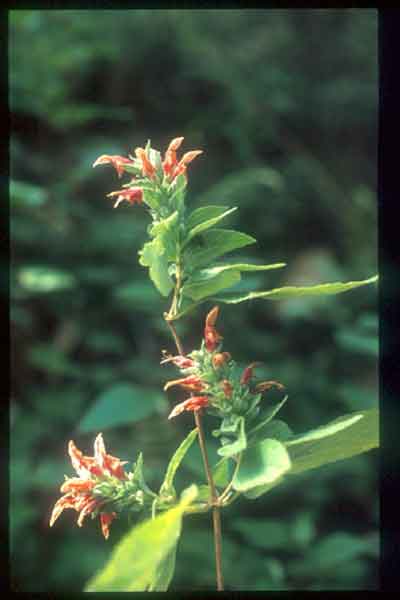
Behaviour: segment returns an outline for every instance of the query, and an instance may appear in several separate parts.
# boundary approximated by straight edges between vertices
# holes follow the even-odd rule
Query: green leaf
[[[171,562],[167,560],[168,555],[175,551],[181,532],[182,517],[186,509],[193,501],[197,495],[197,486],[191,486],[182,497],[178,506],[152,519],[135,526],[114,548],[110,559],[103,569],[90,580],[85,587],[85,591],[101,592],[106,591],[143,591],[165,587],[172,576]]]
[[[210,277],[210,278],[201,282],[185,283],[182,289],[182,294],[196,301],[206,298],[215,293],[224,289],[231,287],[240,281],[241,276],[239,271],[226,271]]]
[[[188,231],[192,229],[198,225],[211,219],[218,217],[227,211],[230,208],[227,206],[211,205],[209,206],[203,206],[196,209],[189,215],[186,226]]]
[[[379,545],[376,536],[361,536],[338,531],[326,537],[317,543],[312,545],[306,554],[299,560],[293,562],[290,566],[290,575],[296,577],[305,577],[314,575],[316,573],[324,573],[335,570],[348,561],[352,561],[362,554],[375,555],[379,552]]]
[[[172,261],[176,260],[176,251],[178,235],[178,212],[176,211],[168,217],[155,223],[151,228],[150,233],[152,237],[157,238],[157,246],[163,248],[163,252],[168,260]]]
[[[141,251],[139,251],[140,256],[139,261],[141,265],[149,267],[149,274],[151,279],[156,287],[163,296],[168,296],[173,287],[173,282],[168,272],[168,261],[163,247],[159,238],[156,238],[149,242],[145,243]]]
[[[257,432],[261,431],[273,418],[279,411],[286,402],[289,396],[285,396],[279,403],[267,409],[260,417],[262,419],[252,430],[248,432],[250,436],[253,435]]]
[[[286,441],[291,438],[293,434],[287,423],[281,420],[276,419],[263,424],[261,427],[257,427],[256,431],[252,431],[248,432],[248,447],[253,445],[266,438],[273,438],[279,441]]]
[[[345,283],[340,282],[321,284],[313,286],[307,286],[301,287],[291,286],[279,288],[262,292],[251,292],[247,295],[219,297],[213,299],[216,301],[230,304],[234,304],[253,299],[262,298],[277,300],[306,296],[332,295],[342,293],[361,286],[376,282],[379,276],[377,275],[366,280],[349,282]]]
[[[196,269],[205,265],[209,265],[216,258],[234,250],[256,242],[256,239],[244,233],[233,230],[216,229],[202,233],[199,238],[195,238],[188,246],[185,251],[185,264],[189,264],[192,269]]]
[[[282,475],[289,471],[291,467],[291,463],[288,452],[283,444],[277,440],[273,439],[266,439],[258,444],[246,450],[243,454],[239,468],[233,479],[233,488],[237,491],[242,492],[246,492],[252,488],[273,483],[282,477]]]
[[[231,270],[236,270],[241,272],[252,271],[259,271],[275,269],[284,267],[287,263],[275,263],[267,265],[262,265],[242,263],[231,264],[219,265],[209,268],[199,270],[192,277],[193,280],[201,280],[218,274],[224,272]]]
[[[165,404],[165,398],[156,390],[142,387],[127,383],[119,383],[111,387],[102,393],[88,411],[80,422],[78,427],[81,432],[99,431],[117,426],[129,424],[140,421],[145,418],[161,410]]]
[[[298,473],[362,453],[379,446],[379,414],[377,409],[370,409],[341,417],[324,426],[313,430],[303,435],[297,436],[285,443],[292,462],[291,474]]]
[[[176,555],[177,543],[161,562],[158,566],[155,576],[148,588],[148,591],[161,591],[159,592],[167,591],[175,571]]]
[[[230,478],[230,466],[228,458],[222,458],[214,467],[212,471],[213,477],[214,482],[217,487],[224,487],[228,485]]]
[[[198,432],[197,427],[191,431],[183,441],[175,452],[170,461],[168,465],[164,480],[162,484],[160,489],[160,493],[167,492],[172,489],[175,475],[184,457],[194,441],[196,437]]]
[[[239,417],[238,421],[239,425],[239,434],[237,439],[233,443],[227,444],[223,446],[218,449],[218,453],[220,456],[227,457],[233,456],[243,451],[246,447],[247,443],[245,431],[245,426],[244,417]]]
[[[71,274],[60,270],[45,266],[30,266],[19,269],[17,276],[18,283],[25,291],[32,293],[44,293],[55,292],[76,287],[77,283],[75,277]]]
[[[185,245],[191,241],[195,236],[208,229],[209,229],[218,222],[233,212],[237,210],[237,207],[234,207],[220,214],[198,224],[191,229],[187,234],[184,244]]]

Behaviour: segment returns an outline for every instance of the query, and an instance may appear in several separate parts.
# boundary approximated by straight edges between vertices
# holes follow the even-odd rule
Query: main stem
[[[222,538],[221,523],[220,508],[218,504],[218,494],[213,479],[208,457],[205,441],[204,431],[201,418],[200,411],[194,411],[194,417],[199,437],[199,443],[207,479],[210,489],[210,499],[212,507],[213,528],[214,536],[215,555],[216,565],[217,591],[224,591],[224,584],[222,570]],[[179,354],[183,356],[184,352],[180,339],[172,322],[166,318],[167,323],[174,339]]]

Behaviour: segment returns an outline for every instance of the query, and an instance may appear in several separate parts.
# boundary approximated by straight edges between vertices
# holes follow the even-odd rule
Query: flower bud
[[[231,356],[229,352],[224,352],[220,353],[217,353],[213,356],[212,361],[214,368],[219,368],[222,366],[231,359]]]

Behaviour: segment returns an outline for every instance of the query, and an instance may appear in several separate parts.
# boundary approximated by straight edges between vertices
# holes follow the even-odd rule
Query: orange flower
[[[180,414],[184,411],[195,411],[199,410],[203,407],[208,405],[209,399],[207,396],[196,396],[190,398],[183,402],[175,406],[168,417],[168,419],[174,418],[176,416]]]
[[[207,386],[199,377],[194,375],[190,375],[190,376],[183,378],[171,381],[166,383],[164,387],[164,391],[175,385],[179,385],[185,388],[196,392],[200,392],[205,390]]]
[[[139,147],[135,149],[135,153],[137,157],[141,160],[142,164],[142,172],[143,176],[148,177],[151,179],[155,177],[156,170],[151,162],[148,157],[145,149]]]
[[[86,516],[101,508],[104,503],[102,499],[92,495],[93,489],[97,483],[105,478],[112,477],[122,480],[128,479],[122,467],[125,462],[106,453],[103,438],[101,432],[96,438],[94,444],[94,457],[86,456],[77,448],[72,440],[69,442],[68,449],[72,464],[79,477],[67,478],[60,489],[64,494],[56,503],[53,509],[49,523],[51,528],[65,508],[71,508],[79,512],[77,523],[80,528]],[[100,512],[100,520],[103,534],[106,540],[109,535],[109,526],[113,519],[117,516],[115,512]]]
[[[247,385],[252,377],[253,375],[253,369],[260,364],[259,362],[255,362],[250,364],[247,368],[245,368],[241,377],[240,382],[243,385]]]
[[[257,393],[266,391],[272,388],[272,387],[276,387],[280,390],[286,389],[284,385],[276,381],[266,381],[260,383],[255,386],[255,390]]]
[[[138,187],[131,187],[133,188],[128,188],[120,190],[115,191],[108,194],[108,197],[112,197],[117,196],[117,200],[112,208],[116,208],[123,200],[127,200],[131,204],[141,204],[143,200],[143,192],[142,188]]]
[[[93,162],[93,167],[103,164],[111,163],[117,171],[118,177],[121,177],[125,169],[125,164],[134,165],[133,161],[127,158],[117,155],[103,155],[98,157],[94,163]]]
[[[199,155],[204,151],[200,150],[195,150],[185,153],[178,163],[176,155],[176,151],[180,146],[184,138],[180,137],[172,140],[169,145],[165,153],[162,165],[164,173],[171,181],[177,177],[177,176],[186,172],[186,166]]]
[[[177,356],[173,356],[169,355],[171,356],[166,356],[161,362],[160,364],[164,364],[168,362],[173,362],[178,368],[183,369],[195,367],[196,365],[195,361],[187,357],[179,355]]]
[[[219,310],[219,306],[215,306],[207,315],[205,325],[204,336],[206,348],[209,352],[213,352],[222,338],[215,328],[215,324],[218,314]]]

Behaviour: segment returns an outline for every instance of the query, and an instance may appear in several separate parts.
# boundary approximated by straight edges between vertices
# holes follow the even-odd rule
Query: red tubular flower
[[[94,444],[94,457],[86,456],[77,448],[72,440],[69,442],[68,449],[72,464],[79,477],[68,478],[62,485],[60,489],[64,494],[56,503],[52,512],[49,524],[51,528],[65,508],[71,508],[79,512],[77,523],[80,528],[85,517],[101,507],[104,501],[91,495],[96,484],[104,478],[113,477],[123,480],[128,479],[122,467],[127,462],[107,454],[101,432],[96,438]],[[109,525],[116,516],[116,512],[100,512],[100,519],[103,534],[106,540],[109,535]]]
[[[204,336],[206,349],[210,352],[213,352],[222,338],[215,328],[215,323],[218,315],[219,309],[218,305],[209,312],[206,318],[205,325]]]
[[[112,208],[115,208],[124,200],[128,201],[131,204],[141,204],[143,200],[143,189],[140,187],[131,187],[133,188],[128,188],[120,190],[115,191],[108,194],[108,197],[112,197],[117,196],[117,200]]]
[[[276,381],[266,381],[260,383],[255,386],[255,390],[257,393],[266,391],[272,388],[272,387],[276,387],[280,390],[286,389],[284,385]]]
[[[116,170],[119,178],[121,177],[125,169],[125,165],[129,164],[130,165],[134,165],[133,161],[127,158],[117,155],[103,155],[98,157],[94,163],[93,162],[93,167],[104,164],[111,163]]]
[[[141,160],[142,164],[142,172],[143,176],[153,179],[156,173],[156,169],[151,162],[148,157],[145,149],[141,148],[136,148],[135,151],[136,156]]]
[[[172,140],[169,145],[165,153],[162,165],[164,173],[171,181],[181,174],[186,172],[186,165],[203,152],[200,150],[195,150],[185,153],[178,163],[176,155],[176,151],[180,146],[184,138],[180,137]]]
[[[190,398],[183,402],[175,406],[168,417],[168,419],[174,418],[176,416],[180,414],[184,411],[196,411],[208,405],[209,399],[207,396],[196,396]]]
[[[168,362],[173,362],[178,368],[183,369],[195,367],[196,365],[195,361],[189,358],[184,356],[179,355],[177,356],[168,356],[162,360],[160,364],[164,364]]]
[[[245,368],[241,377],[240,383],[243,385],[247,385],[252,377],[253,375],[253,370],[256,366],[260,364],[261,363],[255,362],[250,364],[247,368]]]
[[[207,386],[199,377],[194,375],[190,375],[190,376],[183,378],[171,381],[166,383],[164,387],[164,391],[175,385],[179,385],[185,388],[196,392],[200,392],[206,390]]]

